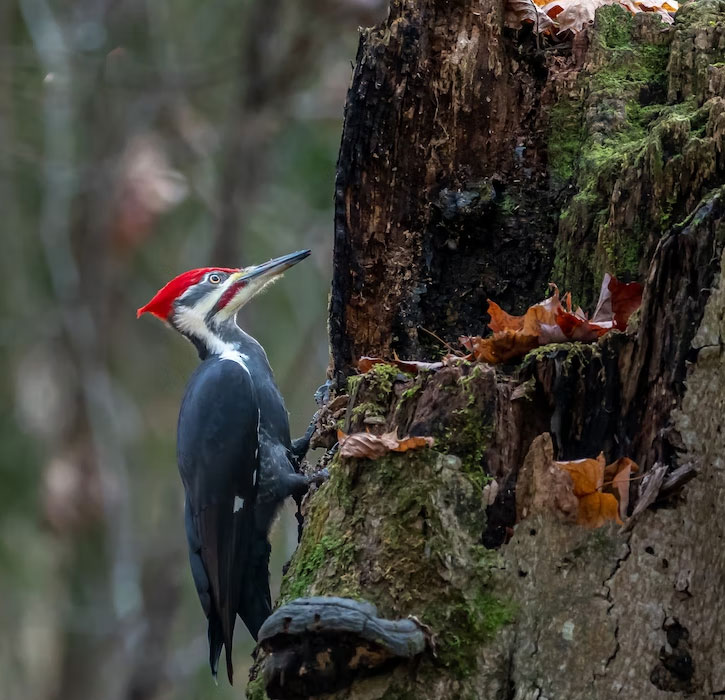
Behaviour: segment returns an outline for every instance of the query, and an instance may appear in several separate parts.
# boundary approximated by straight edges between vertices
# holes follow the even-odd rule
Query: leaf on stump
[[[546,13],[530,0],[508,0],[505,7],[504,21],[506,26],[513,29],[519,28],[526,24],[533,25],[533,30],[540,33],[555,26],[553,22]]]
[[[609,520],[613,520],[619,524],[623,524],[618,515],[618,504],[614,495],[607,493],[601,493],[597,492],[583,497],[579,500],[579,506],[577,518],[577,523],[585,527],[592,528],[597,528],[603,525]]]
[[[367,433],[355,433],[348,435],[338,429],[339,452],[341,457],[363,458],[374,459],[379,458],[390,452],[402,452],[423,447],[432,447],[434,443],[433,437],[409,437],[398,439],[395,431],[378,435]]]
[[[642,287],[638,282],[622,283],[606,273],[603,280],[598,303],[593,317],[589,320],[580,307],[572,311],[571,293],[566,293],[563,306],[557,286],[551,283],[552,296],[528,308],[525,314],[518,316],[509,314],[493,301],[488,299],[489,327],[493,334],[485,338],[478,336],[459,336],[459,342],[471,352],[473,359],[493,364],[505,363],[522,356],[537,347],[551,343],[578,342],[592,343],[612,329],[625,330],[630,316],[641,305]]]
[[[556,322],[566,341],[590,343],[595,341],[613,327],[613,323],[601,324],[590,322],[586,317],[561,311],[557,316]]]
[[[538,346],[538,337],[529,335],[519,331],[506,330],[495,333],[487,338],[475,337],[471,338],[465,337],[458,338],[460,343],[472,351],[473,358],[478,361],[494,364],[502,364],[523,356],[531,350]]]
[[[577,519],[578,524],[593,528],[599,527],[609,520],[613,520],[620,524],[626,516],[629,500],[629,484],[632,472],[637,471],[638,467],[634,461],[625,457],[619,459],[607,466],[602,452],[596,459],[585,459],[570,461],[555,461],[555,465],[569,474],[572,480],[574,494],[579,500]]]
[[[605,460],[602,452],[596,459],[585,459],[570,461],[554,461],[555,465],[568,473],[572,480],[574,494],[579,500],[577,523],[586,527],[595,528],[599,527],[607,521],[612,519],[621,524],[618,514],[618,504],[614,495],[600,492],[604,481]]]
[[[651,12],[658,14],[668,25],[674,22],[672,15],[679,7],[677,0],[533,0],[527,7],[523,0],[507,0],[505,8],[505,25],[516,30],[525,24],[533,26],[534,31],[547,34],[570,32],[574,34],[581,32],[594,22],[596,9],[605,5],[618,4],[632,14]]]

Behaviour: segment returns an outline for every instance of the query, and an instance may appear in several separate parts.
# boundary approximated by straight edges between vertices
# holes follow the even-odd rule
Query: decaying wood
[[[451,338],[471,332],[488,295],[517,310],[547,285],[556,225],[554,194],[546,188],[545,149],[537,135],[545,106],[552,98],[541,56],[502,37],[502,3],[391,0],[389,19],[381,26],[363,32],[347,104],[336,186],[334,267],[347,272],[334,276],[330,310],[330,333],[335,371],[346,374],[360,355],[391,356],[394,349],[402,356],[417,357],[431,339],[418,331],[424,327]]]
[[[501,4],[492,0],[393,0],[387,22],[363,34],[346,110],[336,189],[335,266],[329,325],[337,396],[321,411],[316,440],[329,447],[338,429],[434,437],[434,448],[370,460],[334,458],[329,481],[305,504],[306,530],[283,584],[282,601],[312,595],[353,597],[373,602],[385,618],[416,617],[432,629],[438,649],[373,678],[347,677],[330,698],[608,699],[615,696],[660,699],[686,694],[702,697],[725,692],[725,614],[718,600],[725,573],[725,461],[725,434],[721,429],[725,395],[725,257],[725,3],[709,0],[686,4],[670,29],[651,16],[630,17],[618,8],[604,8],[574,55],[560,46],[538,52],[531,37],[502,30]],[[487,295],[514,313],[537,301],[550,278],[585,302],[595,296],[604,270],[645,283],[643,303],[625,333],[609,332],[595,344],[545,345],[514,366],[496,367],[457,362],[413,375],[382,364],[355,378],[354,364],[360,356],[433,360],[440,350],[423,327],[451,344],[457,336],[483,332]],[[628,525],[584,530],[547,509],[545,460],[594,457],[602,450],[608,462],[627,456],[639,464],[644,486],[631,485]],[[249,695],[263,691],[258,676]]]

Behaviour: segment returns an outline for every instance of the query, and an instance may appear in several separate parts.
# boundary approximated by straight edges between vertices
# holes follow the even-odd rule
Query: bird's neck
[[[191,329],[185,329],[181,332],[195,347],[202,362],[212,356],[220,356],[225,353],[236,352],[247,354],[258,351],[261,347],[255,339],[240,328],[233,319],[218,326],[210,327],[205,324],[203,328]]]

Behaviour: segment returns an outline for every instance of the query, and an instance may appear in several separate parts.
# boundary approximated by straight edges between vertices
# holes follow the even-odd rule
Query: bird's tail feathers
[[[209,617],[210,662],[212,666],[212,672],[216,674],[222,645],[226,652],[227,675],[231,685],[233,682],[232,646],[236,612],[236,602],[239,598],[241,586],[239,570],[243,571],[246,559],[243,535],[240,531],[239,520],[228,506],[212,505],[202,509],[199,519],[202,545],[202,558],[209,578],[213,602],[214,614]]]
[[[219,660],[222,648],[224,644],[222,628],[219,618],[214,612],[209,618],[208,627],[209,657],[210,666],[215,682],[217,681]]]
[[[269,559],[271,548],[265,533],[257,531],[250,548],[249,557],[249,565],[241,593],[239,608],[239,614],[253,638],[257,640],[259,628],[271,613],[271,598],[269,586]]]

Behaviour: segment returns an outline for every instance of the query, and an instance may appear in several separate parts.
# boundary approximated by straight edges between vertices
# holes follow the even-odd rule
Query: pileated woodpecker
[[[175,328],[195,346],[202,361],[188,382],[180,411],[177,436],[178,465],[185,490],[185,522],[192,575],[208,624],[211,669],[216,679],[221,648],[225,646],[227,672],[230,684],[234,678],[231,657],[233,632],[237,613],[255,639],[260,626],[271,612],[268,569],[270,548],[267,536],[277,510],[287,496],[299,497],[308,489],[309,479],[297,473],[294,466],[304,455],[309,444],[309,434],[297,441],[291,442],[287,412],[263,347],[235,323],[238,310],[284,271],[309,255],[310,250],[304,250],[244,269],[204,268],[187,271],[170,281],[136,314],[151,313]]]

